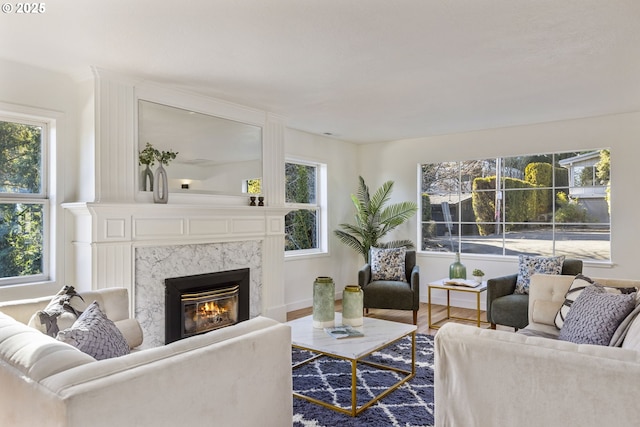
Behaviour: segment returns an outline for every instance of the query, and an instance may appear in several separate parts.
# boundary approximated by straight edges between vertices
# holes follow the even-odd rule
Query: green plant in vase
[[[144,149],[139,152],[139,158],[138,158],[140,166],[144,165],[146,167],[141,171],[140,189],[143,191],[153,191],[154,178],[150,167],[155,164],[156,151],[151,144],[147,142]]]

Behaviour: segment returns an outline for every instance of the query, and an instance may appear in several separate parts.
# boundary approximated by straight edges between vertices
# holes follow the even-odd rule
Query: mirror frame
[[[264,132],[267,114],[263,111],[193,93],[169,89],[153,85],[135,86],[134,106],[133,110],[134,118],[134,142],[135,152],[133,158],[135,192],[137,201],[153,202],[153,192],[140,190],[140,167],[138,163],[138,151],[140,146],[139,135],[139,101],[146,101],[171,107],[190,111],[259,127],[261,131],[262,187],[264,193],[264,175],[266,169],[264,151]],[[214,199],[220,199],[241,198],[244,204],[250,194],[238,192],[191,192],[170,191],[169,199],[175,203],[193,203],[197,200],[210,202]],[[181,151],[177,147],[175,151]]]

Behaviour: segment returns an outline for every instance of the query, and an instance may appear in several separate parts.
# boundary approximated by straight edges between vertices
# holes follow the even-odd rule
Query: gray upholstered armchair
[[[529,294],[514,294],[518,274],[509,275],[487,280],[487,300],[486,309],[487,321],[491,324],[491,328],[495,329],[497,324],[513,327],[520,330],[528,325],[528,316]],[[576,275],[581,273],[583,265],[582,260],[570,259],[565,259],[562,266],[561,275]]]
[[[363,289],[364,297],[364,306],[365,310],[372,308],[404,310],[413,310],[413,324],[417,324],[417,315],[419,308],[419,267],[416,263],[416,252],[413,250],[407,250],[405,257],[405,266],[406,282],[400,281],[380,280],[372,281],[372,273],[370,264],[366,264],[359,270],[358,277],[359,285]]]

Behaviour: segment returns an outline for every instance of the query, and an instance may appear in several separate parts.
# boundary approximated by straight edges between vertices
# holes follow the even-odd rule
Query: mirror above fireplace
[[[251,183],[262,179],[262,128],[258,126],[146,100],[138,99],[138,151],[142,151],[147,143],[151,143],[157,150],[178,152],[178,156],[166,167],[170,193],[242,195],[247,193]],[[144,188],[143,179],[138,179],[138,191],[150,191]],[[144,166],[140,166],[138,171],[142,173]]]

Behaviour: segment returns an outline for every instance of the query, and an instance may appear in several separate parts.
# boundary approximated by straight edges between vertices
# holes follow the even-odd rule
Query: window
[[[296,251],[300,253],[311,253],[325,250],[326,234],[325,216],[323,212],[325,188],[325,166],[320,164],[300,161],[290,161],[285,163],[285,204],[294,209],[285,216],[285,251],[292,253]]]
[[[46,122],[26,120],[0,115],[0,284],[20,283],[45,279],[48,275],[47,260],[48,237],[46,233],[49,213],[46,159],[49,127]]]
[[[610,208],[609,199],[610,149],[543,154],[421,165],[421,248],[425,251],[457,251],[468,253],[503,255],[563,255],[574,258],[602,261],[610,260]]]

